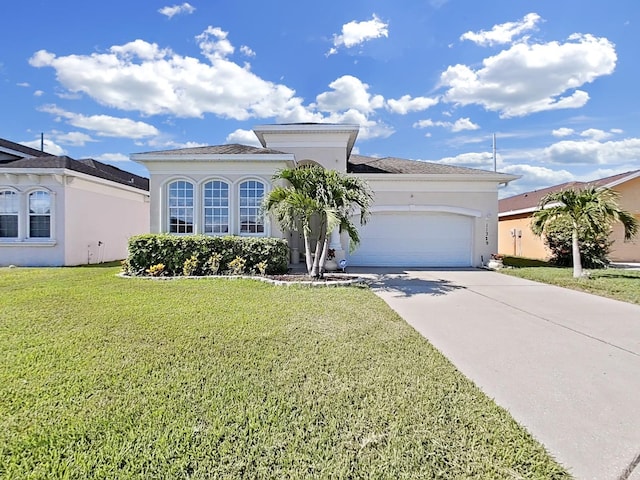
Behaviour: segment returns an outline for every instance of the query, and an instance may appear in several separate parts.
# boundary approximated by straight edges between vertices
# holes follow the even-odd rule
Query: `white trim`
[[[539,210],[538,206],[530,207],[522,209],[507,211],[498,213],[498,218],[528,213],[532,213]],[[546,209],[562,205],[560,202],[553,202],[548,204],[544,208]]]
[[[426,174],[404,173],[350,173],[348,174],[369,181],[383,180],[396,182],[425,181],[450,182],[459,181],[486,182],[506,184],[522,177],[518,175],[512,175],[500,173],[478,174],[456,174],[442,173]]]
[[[234,184],[234,192],[237,200],[235,212],[236,216],[234,224],[234,230],[238,236],[249,237],[269,237],[271,233],[270,229],[270,225],[267,220],[268,216],[259,206],[259,212],[262,216],[262,223],[264,231],[262,232],[242,232],[240,222],[241,215],[240,212],[240,202],[241,198],[240,189],[242,184],[249,181],[255,181],[260,183],[264,186],[262,201],[271,190],[271,183],[263,178],[253,175],[238,179]]]
[[[396,212],[400,213],[413,212],[429,212],[450,213],[479,218],[483,216],[482,212],[478,210],[455,206],[445,205],[383,205],[370,208],[370,213],[383,212]]]
[[[604,187],[608,188],[612,188],[616,186],[639,177],[640,177],[640,170],[639,170],[635,172],[622,178],[604,185]]]

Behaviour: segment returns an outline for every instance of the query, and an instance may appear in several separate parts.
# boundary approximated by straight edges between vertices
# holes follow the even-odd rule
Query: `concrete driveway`
[[[531,432],[578,479],[640,479],[640,335],[640,307],[587,294],[524,280],[486,270],[414,270],[366,269],[372,277],[372,289],[459,368],[468,377]]]

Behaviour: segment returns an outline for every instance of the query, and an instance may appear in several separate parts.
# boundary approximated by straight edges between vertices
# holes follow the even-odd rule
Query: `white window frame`
[[[28,239],[37,239],[37,241],[43,241],[43,239],[52,239],[52,194],[48,190],[42,189],[36,189],[28,192],[26,196],[27,202],[26,213],[27,219],[26,226]],[[49,222],[48,227],[48,236],[32,236],[32,217],[47,217]],[[48,213],[32,213],[31,202],[32,197],[42,193],[46,194],[48,198]]]
[[[166,196],[166,232],[175,235],[191,235],[196,233],[197,222],[196,221],[197,190],[195,182],[189,179],[183,178],[177,178],[168,181],[165,186]],[[186,211],[191,210],[191,232],[186,231],[182,232],[178,231],[172,232],[171,214],[172,208],[180,209]],[[171,203],[172,199],[171,190],[172,185],[180,182],[186,183],[191,186],[191,205],[180,205],[172,207]],[[184,196],[183,200],[189,197]]]
[[[236,189],[238,197],[237,220],[237,224],[238,234],[242,236],[268,236],[268,228],[266,215],[261,211],[262,207],[262,202],[268,192],[268,184],[263,179],[255,178],[246,178],[237,182],[237,187]],[[243,185],[248,183],[253,182],[262,185],[262,196],[257,205],[249,205],[243,206],[243,197],[242,193],[243,189]],[[258,232],[242,231],[242,225],[243,209],[250,210],[254,210],[254,213],[247,213],[247,216],[255,215],[257,219],[261,220],[261,224],[255,222],[255,226],[262,225],[262,231]]]
[[[202,232],[206,235],[230,235],[232,231],[231,204],[231,200],[232,184],[226,180],[219,178],[214,178],[203,181],[202,188],[202,196],[201,194],[202,204],[200,210],[202,214]],[[222,200],[226,200],[226,205],[207,205],[207,189],[209,185],[217,183],[226,187],[226,198],[213,196],[211,200]],[[215,228],[224,225],[223,223],[216,223],[214,220],[210,225],[207,221],[208,216],[215,218],[219,216],[226,217],[226,227],[226,231],[215,231]],[[215,210],[225,212],[220,215],[214,215]],[[214,187],[213,192],[218,191]],[[208,215],[208,210],[212,213]],[[210,232],[208,227],[212,227]]]
[[[4,197],[7,192],[12,195],[17,205],[17,208],[15,212],[0,213],[0,215],[5,216],[15,216],[17,225],[16,236],[0,236],[0,241],[15,241],[20,238],[21,216],[21,209],[20,207],[21,203],[20,192],[12,188],[0,187],[0,193]]]

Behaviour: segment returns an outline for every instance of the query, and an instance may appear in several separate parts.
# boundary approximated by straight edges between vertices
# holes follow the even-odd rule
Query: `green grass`
[[[367,288],[284,288],[249,280],[210,279],[165,281],[116,278],[117,267],[116,268],[0,269],[0,477],[8,479],[158,478],[287,479],[320,478],[432,478],[541,479],[570,478],[505,410],[499,408]]]
[[[589,278],[573,278],[573,268],[547,267],[524,267],[522,268],[506,268],[499,271],[503,273],[540,282],[586,292],[631,303],[640,304],[640,271],[627,270],[610,268],[611,269],[589,270]]]
[[[527,257],[509,256],[503,256],[503,264],[506,266],[519,267],[517,268],[528,267],[534,267],[551,266],[549,263],[543,260],[526,258]]]

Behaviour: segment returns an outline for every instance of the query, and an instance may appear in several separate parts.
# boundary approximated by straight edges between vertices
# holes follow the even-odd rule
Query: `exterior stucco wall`
[[[214,166],[210,163],[185,161],[175,162],[162,162],[145,164],[150,172],[150,187],[151,201],[150,232],[155,233],[168,232],[167,198],[167,185],[176,180],[187,180],[195,185],[194,193],[195,197],[196,212],[194,220],[195,233],[202,233],[203,217],[201,197],[204,184],[211,180],[223,180],[229,184],[230,192],[230,234],[239,234],[238,218],[239,214],[239,196],[238,191],[240,183],[246,180],[259,180],[265,184],[265,194],[275,187],[272,178],[275,172],[288,166],[285,162],[216,162]],[[284,236],[277,223],[270,219],[266,219],[265,228],[265,236],[269,236],[282,238]]]
[[[542,238],[534,235],[530,228],[530,224],[531,218],[530,214],[513,215],[507,218],[501,218],[498,227],[498,252],[504,255],[512,255],[535,259],[545,260],[549,258],[550,254],[549,250],[545,246]]]
[[[612,261],[627,262],[640,262],[640,233],[631,240],[626,242],[624,240],[624,228],[619,224],[614,226],[611,238],[614,242],[612,248],[610,257]],[[619,203],[622,208],[634,214],[636,218],[640,221],[640,177],[639,177],[612,188],[620,194]]]
[[[131,236],[149,232],[149,212],[148,193],[125,186],[121,187],[112,186],[86,178],[67,177],[65,204],[66,217],[65,232],[65,265],[91,264],[124,259],[127,255],[128,240]]]
[[[65,234],[64,230],[65,214],[64,206],[65,196],[64,186],[53,175],[37,175],[15,174],[8,177],[0,177],[0,190],[8,189],[16,192],[19,196],[20,207],[19,222],[19,237],[15,239],[0,239],[0,266],[14,265],[19,266],[64,266],[64,250]],[[51,193],[51,239],[28,239],[28,195],[35,190],[43,190]]]

